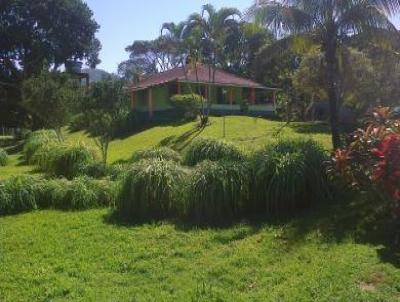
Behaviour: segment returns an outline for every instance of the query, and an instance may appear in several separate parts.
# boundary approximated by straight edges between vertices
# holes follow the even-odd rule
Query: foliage
[[[64,179],[43,180],[35,177],[27,176],[21,176],[8,179],[0,183],[0,215],[4,215],[15,214],[36,209],[46,209],[50,208],[74,210],[80,210],[98,207],[110,206],[114,205],[115,201],[116,187],[114,183],[109,181],[98,181],[85,177],[76,178],[72,182]]]
[[[29,163],[33,163],[32,160],[35,154],[42,149],[54,144],[58,141],[58,136],[54,130],[39,130],[29,134],[27,138],[23,148],[23,152],[25,160]]]
[[[120,80],[114,80],[110,78],[96,83],[92,85],[87,99],[81,104],[85,114],[87,125],[87,129],[90,134],[95,137],[96,144],[101,152],[103,163],[106,164],[108,155],[108,149],[110,141],[113,139],[124,126],[124,121],[128,120],[129,111],[128,106],[127,95],[124,89],[124,82]]]
[[[400,171],[399,167],[400,153],[400,120],[395,117],[392,111],[388,108],[383,107],[375,109],[371,117],[367,121],[365,130],[361,129],[352,134],[349,145],[346,149],[340,149],[336,151],[333,159],[331,172],[340,177],[343,181],[349,185],[368,192],[372,192],[377,191],[384,201],[390,200],[389,206],[392,210],[395,219],[400,219]]]
[[[311,140],[287,140],[267,147],[263,150],[256,153],[252,159],[253,175],[254,181],[252,187],[252,210],[256,213],[264,213],[279,216],[292,214],[297,210],[303,209],[313,204],[321,202],[329,197],[330,190],[324,164],[327,159],[325,152],[319,144]]]
[[[51,0],[29,1],[7,0],[1,1],[0,8],[1,48],[0,53],[2,60],[0,67],[0,82],[5,84],[0,85],[0,101],[2,109],[0,113],[0,120],[21,125],[25,120],[25,111],[20,108],[21,97],[20,92],[20,85],[22,81],[39,74],[43,68],[58,70],[60,66],[69,60],[84,60],[93,67],[99,63],[98,54],[101,47],[100,42],[96,39],[95,34],[99,27],[93,18],[93,14],[86,3],[80,0],[62,0],[55,2]]]
[[[351,48],[342,47],[338,50],[340,57],[338,88],[342,99],[342,104],[348,105],[356,109],[363,111],[378,99],[377,91],[379,90],[374,68],[372,61],[368,58],[366,54]],[[327,99],[326,80],[325,82],[324,74],[326,67],[326,63],[322,53],[314,49],[304,56],[299,68],[294,75],[293,81],[295,89],[299,92],[306,94],[309,98],[313,98],[318,101],[323,101]]]
[[[222,160],[233,161],[240,161],[244,159],[244,155],[242,153],[237,147],[230,143],[224,141],[211,138],[198,138],[192,142],[186,151],[184,162],[186,165],[193,166],[205,160],[216,161]]]
[[[4,215],[15,214],[31,210],[37,209],[37,199],[36,184],[38,180],[36,178],[28,176],[21,176],[19,177],[14,177],[0,183],[0,215]]]
[[[314,44],[320,46],[326,62],[325,74],[326,88],[330,109],[330,119],[332,134],[332,143],[336,150],[341,144],[338,110],[341,100],[337,85],[339,77],[339,59],[338,50],[341,45],[354,36],[365,33],[372,35],[384,31],[392,33],[398,32],[389,19],[389,15],[400,11],[399,1],[386,0],[378,1],[354,1],[349,3],[341,1],[313,1],[303,0],[301,1],[286,1],[282,3],[275,1],[255,1],[249,12],[257,21],[274,30],[277,35],[286,37],[277,42],[286,47],[301,40],[306,44]]]
[[[4,149],[0,148],[0,166],[6,166],[7,164],[9,159],[8,158],[8,154]]]
[[[250,177],[249,169],[246,163],[225,161],[214,162],[208,161],[202,161],[195,169],[189,178],[187,186],[187,194],[185,204],[185,218],[191,223],[202,225],[220,225],[233,222],[235,219],[243,217],[246,204],[249,197],[249,187]]]
[[[116,190],[114,182],[106,181],[99,181],[93,180],[87,177],[78,177],[71,181],[64,179],[57,179],[46,181],[42,181],[38,186],[37,190],[38,202],[38,206],[43,209],[50,208],[69,210],[83,210],[93,208],[114,206]]]
[[[91,148],[83,144],[78,145],[66,146],[59,149],[53,155],[49,160],[51,163],[51,167],[49,172],[55,175],[59,176],[63,176],[70,179],[80,174],[80,171],[86,166],[96,160],[97,153]]]
[[[156,159],[145,160],[133,165],[128,174],[122,182],[121,190],[118,197],[117,206],[119,212],[122,216],[131,221],[141,221],[151,219],[160,219],[176,217],[179,212],[183,180],[186,176],[186,171],[173,161],[168,161]]]
[[[30,78],[23,83],[23,97],[22,106],[32,115],[34,127],[47,128],[54,129],[59,137],[61,138],[61,127],[65,126],[71,117],[72,110],[81,95],[80,83],[71,79],[66,73],[51,73],[44,70],[40,75]]]
[[[171,97],[171,102],[172,104],[185,118],[192,119],[196,118],[202,105],[205,101],[205,100],[202,96],[195,94],[185,94],[183,95],[175,95]]]
[[[138,162],[142,160],[153,159],[172,161],[179,163],[182,159],[181,155],[176,151],[170,148],[164,147],[160,148],[158,148],[146,150],[138,151],[134,153],[131,159],[131,162]]]
[[[50,148],[42,149],[35,157],[35,161],[42,171],[47,173],[50,175],[66,177],[67,179],[71,179],[82,174],[88,166],[93,164],[97,157],[96,152],[91,148],[81,143],[76,145],[65,145],[51,146]]]

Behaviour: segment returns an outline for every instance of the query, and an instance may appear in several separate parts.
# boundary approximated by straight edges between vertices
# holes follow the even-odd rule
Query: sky
[[[103,69],[109,72],[116,72],[118,64],[128,58],[128,53],[124,50],[127,46],[132,44],[136,40],[148,40],[153,39],[159,36],[162,24],[168,22],[176,22],[184,21],[192,12],[200,12],[202,5],[209,3],[213,4],[216,8],[227,7],[235,7],[243,11],[249,7],[253,2],[252,0],[157,0],[153,1],[147,0],[86,0],[86,2],[94,13],[94,18],[101,27],[97,35],[102,44],[102,50],[100,54],[100,58],[102,62],[97,68]],[[396,20],[396,25],[400,25],[400,21]]]
[[[102,62],[97,68],[103,69],[109,72],[116,72],[118,64],[128,58],[128,54],[124,49],[136,40],[148,40],[153,39],[159,36],[162,24],[166,22],[177,22],[184,21],[192,12],[200,12],[202,5],[209,3],[213,4],[216,8],[225,7],[235,7],[243,11],[252,4],[252,0],[212,0],[208,1],[202,0],[158,0],[154,1],[144,0],[86,0],[86,2],[93,12],[95,20],[101,26],[97,36],[102,44],[102,50],[100,54],[100,58]]]

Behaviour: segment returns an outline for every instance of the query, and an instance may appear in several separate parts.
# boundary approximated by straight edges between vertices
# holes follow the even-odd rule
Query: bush
[[[400,120],[397,114],[389,108],[381,107],[375,109],[372,115],[366,119],[366,124],[364,129],[360,129],[350,135],[348,145],[345,149],[337,150],[331,162],[331,167],[330,171],[336,181],[337,179],[351,188],[367,192],[372,198],[380,201],[380,205],[386,210],[390,210],[393,222],[400,223],[400,167],[399,163],[400,159]]]
[[[245,159],[244,156],[237,147],[232,144],[219,140],[208,138],[197,138],[189,147],[185,155],[184,162],[186,165],[193,166],[201,162],[206,160],[215,161],[223,160],[232,161],[241,161]]]
[[[56,132],[53,130],[38,130],[40,131],[36,131],[29,134],[27,139],[24,145],[23,152],[25,158],[27,162],[32,164],[32,159],[36,152],[43,148],[47,148],[50,146],[48,145],[53,145],[58,142],[58,138]]]
[[[274,214],[278,216],[292,214],[297,210],[310,206],[312,204],[327,198],[329,195],[329,188],[324,166],[326,159],[326,154],[319,144],[311,140],[292,140],[290,141],[284,141],[268,147],[256,154],[252,161],[254,183],[253,181],[252,194],[253,206],[252,210],[256,213]]]
[[[0,148],[0,166],[6,166],[8,161],[8,155],[6,151],[4,149]]]
[[[131,159],[131,162],[138,162],[142,160],[149,159],[170,160],[176,162],[181,162],[182,159],[180,154],[174,150],[169,148],[163,147],[161,148],[139,151],[135,153],[134,154]]]
[[[205,99],[201,96],[197,94],[188,94],[180,95],[182,94],[178,95],[174,95],[171,99],[171,102],[174,107],[186,118],[193,119],[191,118],[196,118],[200,109],[202,104],[205,103]]]
[[[38,188],[38,204],[40,208],[52,208],[68,210],[82,210],[106,206],[107,207],[115,204],[115,183],[108,181],[97,181],[87,177],[78,177],[71,181],[64,179],[58,179],[41,182]]]
[[[219,162],[204,161],[197,166],[189,179],[185,207],[185,213],[190,222],[197,224],[221,224],[230,223],[236,218],[242,217],[244,214],[245,205],[248,200],[249,194],[249,169],[247,164],[236,162],[223,161]]]
[[[42,171],[52,175],[63,177],[70,179],[83,174],[87,168],[93,164],[97,158],[96,152],[91,148],[83,144],[77,145],[67,145],[51,146],[48,148],[41,149],[34,157],[34,162],[39,166]]]
[[[180,201],[183,181],[187,173],[178,165],[174,162],[156,159],[151,160],[147,160],[134,164],[122,183],[122,187],[117,202],[117,207],[121,215],[130,220],[136,221],[140,221],[152,219],[162,219],[174,216],[179,213]]]
[[[0,215],[4,215],[15,214],[31,210],[37,209],[37,185],[38,180],[37,178],[26,176],[11,178],[0,183]]]

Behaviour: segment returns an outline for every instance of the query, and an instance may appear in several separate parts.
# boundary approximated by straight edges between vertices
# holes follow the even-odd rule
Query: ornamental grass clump
[[[32,159],[36,152],[37,152],[43,148],[47,148],[51,145],[57,144],[59,142],[57,134],[54,130],[41,130],[30,133],[25,143],[23,148],[23,152],[25,159],[28,163],[33,164]]]
[[[37,187],[38,179],[30,176],[17,176],[19,177],[14,177],[1,182],[0,183],[0,215],[6,215],[15,214],[32,210],[37,209]]]
[[[122,183],[119,195],[117,201],[117,207],[121,216],[130,221],[137,221],[156,220],[174,217],[178,216],[181,211],[181,202],[183,187],[183,181],[186,177],[187,173],[181,166],[174,162],[156,159],[146,160],[132,165]]]
[[[71,179],[85,173],[85,169],[98,159],[95,150],[83,144],[78,145],[64,145],[52,146],[39,152],[35,157],[35,161],[42,171],[50,175]]]
[[[206,160],[213,161],[225,160],[228,161],[240,161],[244,160],[244,156],[238,148],[232,144],[227,142],[215,139],[207,138],[197,138],[188,148],[185,155],[184,163],[189,166],[194,166],[199,163]]]
[[[176,151],[170,148],[164,147],[160,147],[162,148],[158,148],[147,150],[138,151],[134,153],[131,159],[131,162],[138,162],[142,160],[151,159],[170,160],[176,162],[181,162],[182,158],[180,154]]]
[[[0,166],[6,166],[8,162],[8,154],[4,149],[0,148]]]
[[[103,180],[102,181],[94,180],[88,177],[78,177],[70,181],[63,179],[55,179],[41,182],[38,188],[38,204],[40,208],[50,208],[66,210],[83,210],[102,207],[109,207],[115,204],[116,185],[114,182]]]
[[[313,204],[325,199],[329,196],[329,188],[326,174],[324,166],[326,159],[326,154],[319,144],[311,140],[292,140],[288,141],[283,141],[267,147],[263,150],[255,154],[252,160],[253,173],[252,194],[252,210],[255,214],[262,213],[277,216],[285,216],[294,214],[295,211],[308,207]]]
[[[249,196],[249,169],[246,163],[226,161],[213,162],[209,161],[202,161],[194,170],[188,181],[185,205],[185,215],[187,220],[191,223],[199,225],[222,225],[231,223],[236,219],[244,216],[244,212]]]

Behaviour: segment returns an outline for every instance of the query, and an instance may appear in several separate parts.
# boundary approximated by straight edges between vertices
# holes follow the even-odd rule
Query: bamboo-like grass
[[[311,140],[292,140],[288,141],[281,141],[276,144],[267,146],[265,149],[255,154],[252,160],[253,177],[252,190],[252,209],[254,213],[262,213],[275,216],[292,215],[297,211],[328,199],[330,190],[324,165],[328,157],[322,147],[317,143]]]
[[[234,145],[230,143],[220,140],[209,138],[196,138],[191,144],[188,148],[185,154],[184,163],[189,166],[194,166],[199,163],[206,160],[213,161],[225,160],[230,161],[241,161],[245,159],[245,157],[239,149]]]
[[[185,218],[191,223],[199,225],[220,225],[232,223],[237,218],[243,217],[245,208],[249,198],[249,181],[250,171],[247,163],[240,162],[224,161],[215,162],[209,161],[202,161],[194,170],[188,181],[185,202]]]
[[[132,165],[131,169],[123,180],[117,202],[117,207],[120,215],[132,221],[157,220],[178,216],[181,211],[181,203],[183,191],[183,181],[186,177],[188,172],[176,162],[157,159],[144,160]]]
[[[4,149],[0,148],[0,166],[6,166],[8,162],[9,159],[8,154]]]
[[[170,148],[166,147],[160,147],[162,148],[157,148],[145,150],[138,151],[134,153],[131,159],[131,162],[138,162],[142,160],[151,159],[170,160],[178,163],[182,161],[182,158],[180,154],[176,151]]]

